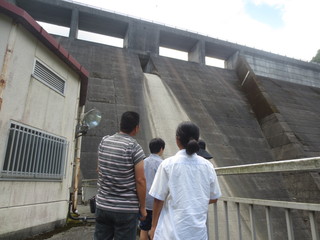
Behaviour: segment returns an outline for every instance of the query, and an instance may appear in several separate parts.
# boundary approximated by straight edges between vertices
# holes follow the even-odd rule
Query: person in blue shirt
[[[152,224],[152,213],[154,198],[148,193],[153,182],[154,178],[154,177],[159,166],[162,161],[161,157],[164,151],[165,145],[165,143],[163,139],[159,138],[153,138],[149,143],[150,156],[145,159],[144,160],[144,169],[145,173],[147,190],[146,201],[146,205],[147,215],[146,220],[142,221],[140,221],[140,240],[148,240],[148,232],[151,228]]]

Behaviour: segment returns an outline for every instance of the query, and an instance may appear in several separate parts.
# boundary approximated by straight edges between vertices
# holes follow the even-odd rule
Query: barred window
[[[55,73],[43,64],[40,61],[36,60],[34,68],[33,75],[36,79],[40,81],[46,85],[59,93],[64,94],[65,88],[65,81],[61,78]]]
[[[1,174],[1,177],[15,177],[60,179],[64,176],[64,171],[68,144],[66,139],[20,124],[16,123],[11,123],[8,140],[4,164]]]

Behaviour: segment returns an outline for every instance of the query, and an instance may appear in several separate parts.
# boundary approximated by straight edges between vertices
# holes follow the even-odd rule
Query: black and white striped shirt
[[[127,134],[121,133],[117,133],[111,136],[105,136],[100,143],[98,150],[98,193],[96,199],[96,203],[98,208],[109,211],[134,213],[139,211],[139,203],[136,190],[136,186],[134,168],[135,165],[146,157],[143,150],[136,140]]]

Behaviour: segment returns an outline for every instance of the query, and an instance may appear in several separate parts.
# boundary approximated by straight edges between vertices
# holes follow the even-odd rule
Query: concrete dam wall
[[[148,155],[148,141],[154,137],[162,137],[166,142],[165,156],[170,156],[178,150],[175,144],[175,129],[180,121],[191,120],[200,127],[201,137],[207,144],[207,149],[214,157],[213,164],[218,167],[316,156],[320,156],[320,66],[226,42],[121,16],[58,0],[15,0],[16,4],[25,9],[36,19],[70,27],[70,38],[55,36],[59,43],[90,72],[90,76],[87,95],[86,109],[97,108],[102,112],[102,121],[98,127],[89,131],[82,141],[81,165],[82,179],[96,179],[97,153],[98,144],[103,136],[118,131],[120,116],[124,111],[131,110],[139,112],[141,117],[141,130],[137,139]],[[268,174],[244,176],[232,176],[220,178],[223,194],[241,197],[316,202],[320,199],[320,173],[300,173],[298,174]],[[77,28],[124,38],[124,48],[119,48],[83,41],[76,38]],[[159,46],[169,47],[188,52],[189,62],[159,56]],[[226,61],[226,70],[204,65],[205,56],[216,57]],[[295,235],[297,239],[309,239],[302,230],[306,224],[297,220]],[[258,226],[258,235],[262,240],[266,230]],[[284,239],[280,233],[275,232],[275,239]],[[266,225],[261,218],[258,225]],[[281,224],[280,218],[272,224]]]
[[[162,137],[167,142],[165,156],[173,155],[178,149],[175,144],[175,129],[180,121],[191,120],[201,128],[201,138],[207,142],[207,149],[214,157],[213,164],[218,167],[296,158],[319,155],[319,129],[317,123],[320,114],[317,106],[320,94],[318,88],[276,80],[250,74],[243,85],[244,73],[250,68],[245,61],[239,62],[237,70],[222,69],[159,56],[143,56],[127,50],[76,40],[60,38],[60,43],[82,63],[91,73],[88,90],[86,109],[96,107],[103,112],[103,120],[99,127],[91,131],[83,138],[81,160],[83,179],[96,179],[97,147],[102,137],[107,134],[112,134],[118,130],[120,114],[128,109],[141,113],[141,131],[136,138],[148,155],[148,141],[154,137]],[[223,194],[241,197],[262,198],[278,200],[300,200],[316,202],[319,196],[319,182],[317,173],[312,175],[308,174],[282,175],[278,174],[241,176],[231,176],[221,180],[222,184]],[[260,234],[265,235],[261,229]]]

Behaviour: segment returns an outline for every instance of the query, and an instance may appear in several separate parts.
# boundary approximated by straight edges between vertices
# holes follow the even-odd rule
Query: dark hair
[[[200,149],[204,149],[205,151],[206,147],[206,144],[204,140],[199,140],[198,142]]]
[[[140,118],[138,113],[131,111],[127,111],[122,114],[120,124],[120,130],[125,133],[131,133],[134,129],[135,127],[139,125],[139,122]]]
[[[151,153],[159,153],[161,149],[164,149],[165,147],[165,143],[163,139],[159,138],[153,138],[149,143],[149,148]]]
[[[181,144],[186,150],[187,154],[190,155],[199,151],[199,148],[198,141],[200,133],[199,134],[199,129],[197,125],[191,122],[183,122],[179,124],[177,129],[176,131],[176,135],[178,138]]]

